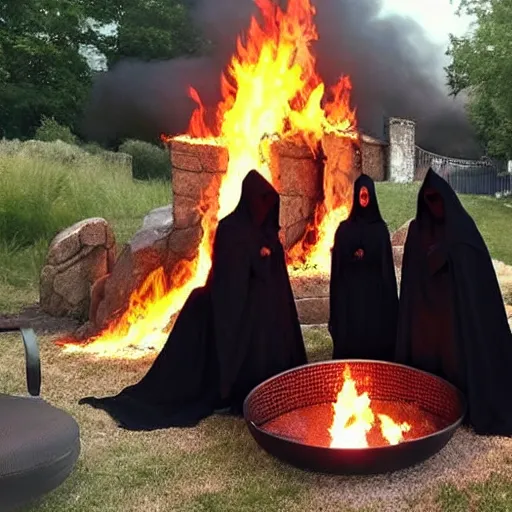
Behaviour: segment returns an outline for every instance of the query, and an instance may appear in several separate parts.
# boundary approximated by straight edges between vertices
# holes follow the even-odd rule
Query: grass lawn
[[[0,154],[0,312],[13,312],[38,300],[38,290],[39,274],[50,242],[58,232],[78,221],[91,217],[103,217],[110,222],[115,232],[118,244],[123,244],[141,227],[143,218],[151,209],[171,203],[171,188],[169,182],[134,182],[124,169],[114,163],[104,161],[99,157],[91,156],[74,162],[72,166],[58,161],[53,161],[50,157],[37,159],[13,155]]]
[[[304,511],[465,511],[495,512],[512,510],[512,441],[479,438],[461,429],[442,453],[422,465],[393,475],[362,478],[349,478],[310,474],[286,466],[269,457],[256,446],[241,419],[213,416],[196,428],[140,433],[127,432],[117,428],[105,413],[76,403],[81,397],[89,395],[101,396],[117,392],[124,386],[137,381],[151,364],[151,360],[126,362],[97,360],[85,356],[65,355],[53,344],[51,335],[40,335],[43,378],[42,395],[50,402],[70,412],[80,424],[82,435],[82,454],[73,475],[57,490],[31,509],[36,512],[82,512],[181,511],[185,512]],[[111,221],[119,241],[125,241],[140,227],[144,213],[169,202],[169,183],[137,183],[111,172],[86,166],[72,176],[62,167],[39,163],[38,172],[31,163],[19,161],[11,168],[0,156],[0,313],[14,312],[37,301],[38,272],[48,244],[55,232],[80,219],[91,216],[102,216]],[[512,265],[512,202],[487,198],[463,197],[463,201],[480,228],[494,257]],[[379,184],[377,188],[383,215],[393,231],[414,215],[418,185]],[[4,335],[0,340],[0,390],[7,393],[25,393],[23,347],[17,335]],[[310,360],[329,358],[331,345],[325,329],[310,328],[304,331]],[[2,227],[16,225],[22,234],[18,239],[8,238]],[[61,190],[52,189],[49,176],[61,176],[64,184]],[[35,209],[46,220],[36,225],[32,220]]]

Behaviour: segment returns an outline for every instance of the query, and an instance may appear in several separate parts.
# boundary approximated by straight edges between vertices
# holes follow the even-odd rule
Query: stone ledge
[[[329,297],[330,276],[327,274],[312,274],[310,275],[293,275],[290,277],[290,281],[295,298],[299,299],[312,298],[322,298]]]
[[[299,321],[301,325],[312,325],[325,324],[328,322],[329,314],[329,297],[318,297],[316,298],[312,298],[296,299],[295,301],[298,313]]]

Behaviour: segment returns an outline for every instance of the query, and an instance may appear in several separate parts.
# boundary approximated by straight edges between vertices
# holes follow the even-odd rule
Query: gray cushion
[[[0,394],[0,511],[5,512],[26,504],[59,486],[71,472],[80,452],[80,441],[78,424],[69,414],[49,404],[39,397],[20,397]]]

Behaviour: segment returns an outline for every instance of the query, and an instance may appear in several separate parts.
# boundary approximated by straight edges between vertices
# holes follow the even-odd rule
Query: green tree
[[[179,56],[196,54],[201,48],[201,40],[191,21],[189,11],[184,1],[176,0],[104,0],[102,8],[98,9],[104,21],[108,19],[116,24],[117,28],[115,34],[105,38],[100,48],[107,57],[109,67],[124,58],[134,58],[146,61],[152,60],[171,59]]]
[[[86,60],[80,52],[81,45],[97,44],[98,36],[87,21],[93,7],[84,0],[1,0],[0,5],[0,136],[25,138],[32,137],[43,116],[52,117],[61,124],[72,127],[76,126],[89,91],[91,76]]]
[[[490,155],[512,158],[512,4],[512,0],[462,0],[459,4],[459,12],[473,16],[475,21],[468,34],[462,37],[451,36],[448,52],[452,59],[451,64],[446,68],[449,85],[453,95],[465,91],[469,96],[468,112],[480,138]]]

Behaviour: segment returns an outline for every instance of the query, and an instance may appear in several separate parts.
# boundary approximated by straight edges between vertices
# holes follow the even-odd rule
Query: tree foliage
[[[74,126],[88,93],[90,82],[90,71],[85,58],[79,52],[80,45],[95,44],[98,35],[88,26],[86,3],[73,0],[1,0],[0,9],[0,136],[11,137],[28,137],[33,135],[43,115],[53,117],[61,124]]]
[[[31,138],[44,117],[53,118],[57,123],[69,127],[76,132],[90,91],[92,76],[83,49],[95,48],[106,55],[109,66],[124,58],[148,60],[167,59],[196,52],[201,43],[193,27],[183,0],[0,0],[0,138]],[[103,29],[107,24],[115,28],[111,33]]]
[[[448,82],[453,94],[457,94],[464,90],[469,96],[469,114],[478,134],[490,155],[512,158],[512,0],[462,0],[459,4],[459,11],[473,16],[475,21],[468,34],[462,37],[451,36],[448,52],[453,61],[447,68]]]
[[[113,16],[111,20],[118,26],[116,34],[107,38],[102,49],[107,57],[109,66],[124,58],[134,58],[146,61],[153,60],[168,59],[196,53],[200,47],[200,39],[192,24],[188,10],[182,0],[117,0],[117,2],[109,2],[108,8]]]

